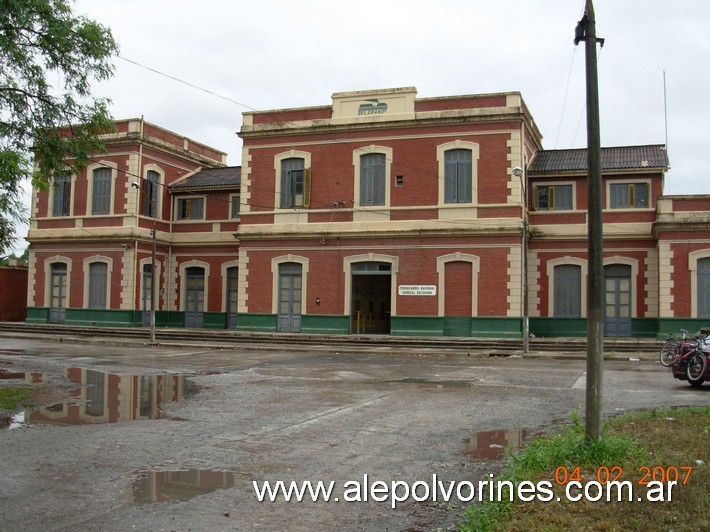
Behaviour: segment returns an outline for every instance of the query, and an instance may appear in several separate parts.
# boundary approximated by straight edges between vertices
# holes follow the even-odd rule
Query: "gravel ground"
[[[69,403],[16,417],[12,426],[0,430],[0,530],[429,530],[454,528],[461,501],[405,501],[393,509],[390,501],[345,502],[345,488],[366,482],[423,481],[431,484],[433,475],[444,483],[485,480],[500,467],[495,455],[530,434],[558,424],[576,409],[583,410],[585,381],[584,361],[570,360],[472,357],[426,353],[356,353],[264,351],[202,350],[192,347],[155,348],[61,344],[23,339],[3,339],[0,368],[17,372],[42,372],[41,404],[46,407],[65,397]],[[605,362],[604,405],[605,415],[654,406],[710,403],[710,385],[695,389],[673,378],[655,362],[635,361]],[[253,481],[334,481],[339,502],[258,502]],[[0,386],[19,385],[23,380],[0,380]],[[85,424],[61,425],[72,416]],[[96,415],[100,403],[104,414]]]

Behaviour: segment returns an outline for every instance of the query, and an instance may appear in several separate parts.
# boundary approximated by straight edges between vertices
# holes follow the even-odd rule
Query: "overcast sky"
[[[544,149],[586,147],[584,45],[573,45],[574,29],[584,10],[585,0],[360,0],[356,2],[315,0],[77,0],[74,11],[110,27],[121,48],[113,79],[94,86],[96,95],[111,98],[114,118],[139,117],[227,152],[229,165],[241,165],[241,142],[237,135],[244,111],[330,104],[333,92],[411,86],[417,87],[420,98],[511,91],[520,91],[543,135]],[[666,144],[666,116],[671,167],[666,180],[665,194],[710,194],[710,181],[702,157],[710,148],[710,106],[706,103],[710,86],[710,3],[706,0],[594,0],[598,36],[607,39],[599,54],[599,72],[602,146]],[[127,61],[136,62],[224,97],[211,95]]]

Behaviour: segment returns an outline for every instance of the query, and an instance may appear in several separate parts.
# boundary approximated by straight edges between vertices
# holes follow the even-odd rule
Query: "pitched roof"
[[[241,166],[235,166],[233,167],[211,168],[206,168],[182,180],[172,184],[168,187],[172,190],[223,187],[236,187],[240,186]]]
[[[669,165],[666,149],[664,145],[646,145],[644,146],[631,146],[602,148],[601,158],[602,170],[614,170],[656,168],[668,169]],[[568,149],[566,150],[544,150],[538,151],[528,168],[528,174],[537,174],[563,172],[587,171],[587,149]]]

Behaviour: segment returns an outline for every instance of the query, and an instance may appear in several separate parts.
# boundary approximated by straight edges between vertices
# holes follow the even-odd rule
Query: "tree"
[[[53,176],[62,173],[75,173],[88,164],[93,153],[105,151],[98,135],[113,130],[114,124],[107,108],[109,100],[91,97],[90,82],[108,79],[113,73],[112,58],[118,54],[118,47],[109,29],[95,22],[73,14],[68,0],[0,0],[0,125],[0,255],[15,241],[15,224],[25,216],[20,189],[21,182],[29,179],[34,187],[45,189],[51,185]]]

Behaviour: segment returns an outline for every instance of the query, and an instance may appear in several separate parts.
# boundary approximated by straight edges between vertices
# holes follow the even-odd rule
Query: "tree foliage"
[[[91,82],[108,79],[113,73],[112,59],[119,51],[109,29],[84,17],[74,15],[68,0],[0,0],[0,253],[11,245],[15,237],[15,224],[24,218],[20,184],[28,178],[34,187],[47,188],[56,174],[66,172],[74,173],[88,164],[91,154],[104,149],[97,136],[113,129],[113,122],[107,108],[108,100],[91,97]]]

